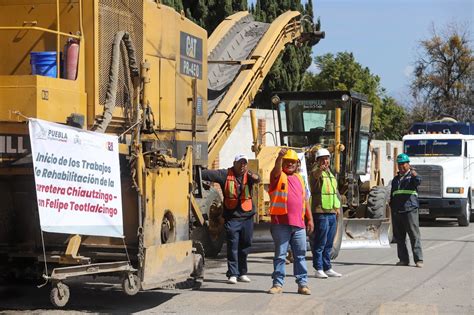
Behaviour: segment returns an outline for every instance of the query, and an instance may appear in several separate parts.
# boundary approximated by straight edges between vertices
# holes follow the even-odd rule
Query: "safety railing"
[[[57,68],[56,77],[59,78],[61,72],[60,57],[59,59],[60,52],[60,40],[61,36],[71,38],[80,39],[82,42],[83,26],[83,19],[82,4],[82,0],[79,0],[79,19],[80,35],[74,35],[66,33],[60,31],[60,19],[59,0],[56,0],[56,19],[57,21],[56,26],[56,30],[35,26],[1,26],[0,30],[31,30],[43,32],[45,33],[56,34],[56,70]],[[36,25],[38,21],[24,21],[24,24],[31,24]]]

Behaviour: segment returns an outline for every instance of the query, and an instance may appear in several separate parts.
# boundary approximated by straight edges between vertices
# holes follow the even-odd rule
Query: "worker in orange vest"
[[[305,183],[301,175],[297,173],[297,169],[298,155],[294,150],[283,148],[279,153],[272,171],[270,175],[270,183],[269,192],[270,196],[271,232],[275,247],[275,252],[273,261],[274,269],[272,276],[273,284],[268,293],[273,294],[282,293],[283,289],[285,274],[285,259],[290,244],[294,259],[293,266],[294,273],[298,287],[298,294],[310,295],[311,292],[307,285],[308,279],[306,261],[306,229],[310,234],[313,229],[313,221],[307,196]]]
[[[234,159],[233,166],[227,169],[211,170],[202,170],[202,179],[205,180],[218,183],[222,190],[224,198],[224,206],[223,215],[225,222],[224,227],[226,232],[227,246],[227,259],[228,269],[226,275],[228,279],[227,283],[235,285],[238,281],[247,283],[251,281],[247,274],[247,257],[250,251],[251,243],[253,235],[253,217],[255,214],[255,209],[252,202],[252,189],[254,184],[258,183],[260,179],[258,175],[248,171],[248,157],[243,154],[237,154]]]

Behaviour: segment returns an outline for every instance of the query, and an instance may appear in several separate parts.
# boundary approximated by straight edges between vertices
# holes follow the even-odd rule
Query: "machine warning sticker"
[[[202,99],[201,97],[197,97],[197,101],[196,114],[198,116],[202,116],[203,114],[203,104]]]
[[[202,79],[203,48],[202,39],[196,37],[191,35],[184,32],[180,32],[180,73],[195,78]]]

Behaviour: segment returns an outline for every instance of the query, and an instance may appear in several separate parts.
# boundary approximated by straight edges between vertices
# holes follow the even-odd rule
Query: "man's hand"
[[[415,169],[410,169],[410,172],[413,177],[416,177],[417,175],[417,173]]]
[[[282,148],[278,154],[278,157],[281,158],[287,153],[288,149],[289,148]]]
[[[312,233],[314,229],[314,224],[313,220],[309,220],[306,225],[306,230],[308,235]]]
[[[329,165],[328,165],[321,159],[319,162],[319,169],[322,171],[328,171],[329,169]]]
[[[271,179],[272,178],[276,178],[280,176],[282,171],[282,166],[283,156],[287,153],[288,149],[289,148],[282,148],[279,152],[277,157],[275,161],[275,164],[270,174]]]
[[[260,177],[256,174],[250,171],[248,171],[248,176],[249,174],[251,178],[256,182],[258,182],[260,179]]]

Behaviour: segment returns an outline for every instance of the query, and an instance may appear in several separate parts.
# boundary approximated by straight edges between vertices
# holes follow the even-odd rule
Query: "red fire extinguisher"
[[[75,80],[77,75],[77,71],[79,54],[79,43],[77,39],[69,38],[64,48],[64,55],[65,53],[64,62],[64,75],[65,79],[71,80]]]

